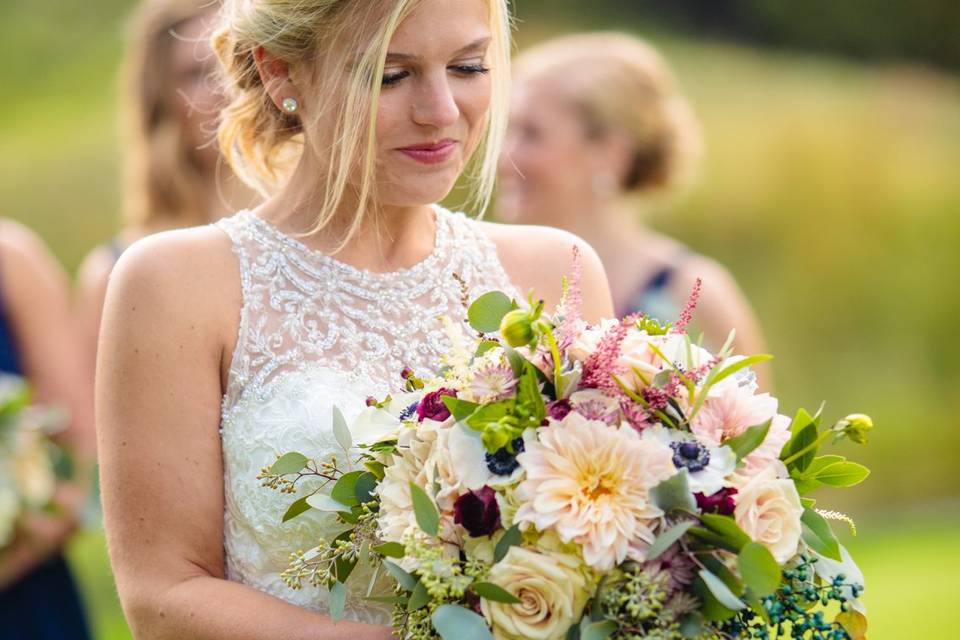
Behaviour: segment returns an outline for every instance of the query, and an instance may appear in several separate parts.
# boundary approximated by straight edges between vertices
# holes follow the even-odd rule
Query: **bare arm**
[[[0,558],[0,587],[14,582],[63,546],[74,530],[88,491],[94,453],[94,440],[92,416],[92,375],[83,369],[70,308],[67,278],[49,251],[33,233],[15,223],[3,222],[0,227],[0,254],[4,301],[24,374],[31,384],[37,403],[64,408],[69,417],[65,430],[57,436],[69,449],[74,458],[77,473],[74,481],[58,483],[54,497],[55,513],[29,513],[21,523],[19,536]]]
[[[98,361],[97,414],[105,520],[110,554],[120,598],[135,637],[143,639],[251,640],[256,639],[389,639],[389,629],[344,622],[335,625],[327,618],[224,578],[223,524],[224,483],[219,434],[222,364],[233,343],[239,306],[239,275],[225,237],[212,228],[161,234],[135,244],[122,258],[111,277],[104,312]]]

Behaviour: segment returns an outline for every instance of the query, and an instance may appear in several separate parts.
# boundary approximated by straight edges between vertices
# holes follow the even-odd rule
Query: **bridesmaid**
[[[501,163],[498,215],[503,220],[558,226],[583,237],[598,251],[607,271],[618,316],[639,310],[664,320],[675,320],[697,277],[703,278],[703,292],[695,319],[709,346],[720,347],[733,327],[737,329],[737,349],[743,354],[763,351],[761,336],[753,312],[731,275],[720,263],[694,252],[676,240],[649,229],[642,222],[642,212],[682,184],[700,143],[689,105],[677,89],[667,65],[652,47],[626,34],[598,33],[563,37],[532,47],[516,60],[510,130]]]
[[[30,514],[20,523],[17,535],[9,547],[0,552],[0,635],[6,640],[83,640],[89,637],[80,598],[62,553],[63,547],[74,530],[87,494],[86,488],[94,447],[90,377],[83,372],[80,351],[71,319],[68,283],[65,275],[38,237],[14,222],[0,220],[0,371],[24,376],[31,383],[37,403],[65,408],[71,417],[67,429],[61,435],[62,443],[74,454],[76,480],[58,485],[54,498],[56,509],[53,513]]]
[[[242,205],[252,204],[252,197],[220,159],[214,136],[223,99],[214,73],[218,66],[208,40],[219,4],[210,0],[146,0],[137,10],[129,32],[121,93],[124,130],[122,139],[126,170],[123,199],[123,229],[113,240],[93,250],[82,263],[78,276],[78,306],[89,371],[94,369],[97,338],[108,278],[119,255],[136,239],[158,231],[205,224]]]

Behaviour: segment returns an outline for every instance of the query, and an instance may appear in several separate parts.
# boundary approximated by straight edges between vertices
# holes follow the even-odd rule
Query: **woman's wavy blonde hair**
[[[266,197],[276,191],[289,177],[303,153],[304,139],[301,120],[278,109],[264,88],[254,60],[254,50],[261,45],[290,66],[292,78],[320,85],[327,103],[319,105],[317,118],[331,123],[329,149],[314,149],[325,154],[325,185],[312,232],[326,227],[348,197],[358,205],[345,238],[349,239],[358,230],[369,211],[377,209],[374,187],[377,109],[388,46],[398,26],[423,0],[224,0],[223,26],[214,34],[213,47],[223,67],[229,104],[222,112],[219,133],[220,150],[237,175]],[[480,141],[471,155],[474,206],[485,210],[492,194],[497,160],[506,127],[510,70],[510,23],[506,0],[488,0],[491,31],[490,62],[492,81],[491,104]]]
[[[176,106],[171,52],[177,41],[176,29],[191,20],[214,14],[219,4],[216,0],[148,0],[139,7],[130,23],[126,54],[121,76],[120,104],[124,161],[123,220],[125,227],[140,231],[205,224],[208,220],[212,179],[196,148],[188,141]]]
[[[575,108],[583,120],[586,134],[591,137],[600,137],[611,131],[627,133],[633,141],[633,159],[621,185],[625,191],[637,194],[666,193],[689,181],[699,157],[701,145],[699,128],[689,102],[682,94],[667,64],[657,51],[643,40],[624,33],[599,32],[562,36],[531,47],[518,56],[515,65],[515,77],[518,82],[545,79],[559,90],[564,100]]]

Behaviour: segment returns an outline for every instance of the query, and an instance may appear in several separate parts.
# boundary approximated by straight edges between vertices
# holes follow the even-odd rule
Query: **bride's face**
[[[487,54],[491,37],[487,0],[425,0],[398,28],[389,46],[376,123],[377,153],[376,187],[378,201],[389,206],[412,206],[436,202],[448,194],[479,141],[491,99],[491,85]]]

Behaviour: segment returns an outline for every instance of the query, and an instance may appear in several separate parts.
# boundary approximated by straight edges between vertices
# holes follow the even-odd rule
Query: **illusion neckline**
[[[260,229],[272,237],[283,246],[305,255],[313,261],[330,267],[343,274],[367,281],[379,281],[414,276],[435,266],[442,258],[448,242],[449,232],[448,216],[454,215],[440,204],[433,204],[435,227],[433,247],[430,253],[411,266],[385,271],[374,271],[356,266],[336,258],[322,251],[308,246],[295,237],[282,230],[273,223],[259,216],[250,209],[240,210],[239,215],[247,218]]]

